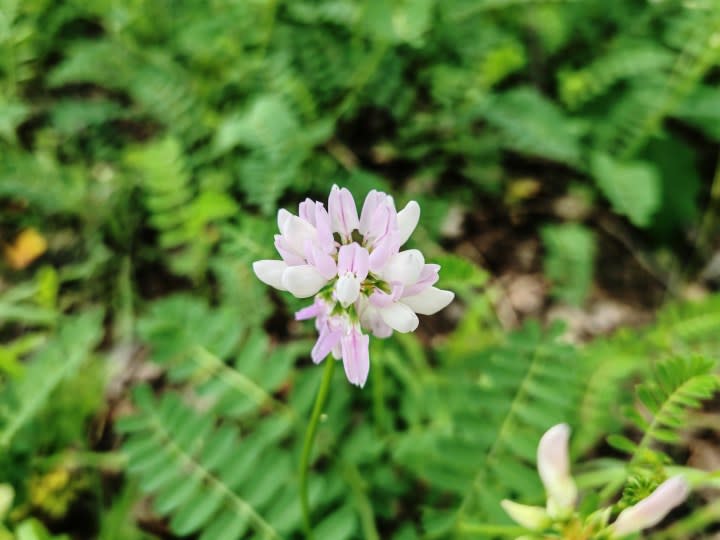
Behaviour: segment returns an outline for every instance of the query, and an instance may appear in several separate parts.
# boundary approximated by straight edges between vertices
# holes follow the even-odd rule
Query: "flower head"
[[[568,449],[570,427],[566,424],[558,424],[549,429],[542,437],[538,446],[537,459],[538,471],[548,496],[546,508],[519,504],[509,500],[502,501],[501,506],[514,521],[538,535],[521,538],[547,538],[546,532],[552,537],[566,537],[565,533],[572,533],[572,538],[587,539],[617,540],[633,533],[656,525],[674,508],[685,500],[689,492],[688,484],[682,477],[678,476],[666,480],[647,497],[621,512],[613,524],[608,525],[611,508],[602,508],[584,518],[576,512],[577,489],[571,476]]]
[[[343,361],[347,378],[351,383],[363,387],[369,372],[369,338],[363,330],[381,338],[389,337],[394,332],[413,332],[419,324],[417,314],[431,315],[447,306],[454,297],[454,293],[432,286],[438,281],[440,265],[426,264],[423,254],[416,249],[400,250],[418,224],[420,213],[420,206],[413,200],[398,213],[392,196],[373,190],[367,196],[359,216],[350,190],[333,185],[326,210],[322,203],[308,199],[300,203],[297,217],[282,208],[278,213],[279,234],[275,236],[275,246],[282,259],[256,261],[253,265],[254,272],[261,281],[277,289],[287,291],[299,298],[315,297],[313,304],[296,313],[296,320],[314,319],[319,335],[311,354],[313,361],[319,363],[329,354]]]

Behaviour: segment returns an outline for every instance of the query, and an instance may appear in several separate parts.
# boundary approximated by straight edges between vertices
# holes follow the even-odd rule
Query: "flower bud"
[[[674,508],[684,502],[689,493],[689,487],[686,481],[680,476],[675,476],[665,481],[647,497],[636,504],[622,511],[612,527],[615,534],[620,537],[651,527],[657,524]]]
[[[546,527],[550,524],[551,520],[544,508],[520,504],[506,499],[501,501],[501,505],[508,515],[516,522],[527,529],[534,530],[540,530]]]
[[[554,517],[558,517],[568,513],[574,508],[577,496],[577,489],[570,473],[568,446],[570,427],[566,424],[559,424],[549,429],[542,437],[538,446],[537,459],[538,471],[546,491],[548,500],[548,512]]]

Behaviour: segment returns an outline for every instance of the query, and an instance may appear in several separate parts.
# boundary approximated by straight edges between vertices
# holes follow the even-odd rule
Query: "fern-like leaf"
[[[154,400],[150,388],[142,386],[133,394],[138,413],[119,422],[118,428],[129,436],[122,448],[128,457],[130,474],[137,477],[141,489],[155,494],[153,507],[162,515],[172,515],[170,526],[175,534],[183,536],[202,530],[201,540],[231,540],[242,538],[248,527],[252,527],[262,539],[279,539],[280,535],[261,515],[261,511],[283,487],[290,465],[284,452],[270,452],[273,442],[290,428],[281,418],[265,424],[273,430],[258,431],[252,439],[241,441],[239,431],[230,425],[215,426],[214,417],[188,407],[173,393],[166,394],[158,401]]]
[[[32,357],[24,372],[6,391],[4,396],[5,405],[0,416],[3,422],[0,432],[0,448],[8,447],[18,432],[30,424],[45,405],[48,399],[57,387],[80,368],[100,339],[102,314],[97,310],[89,310],[84,314],[64,320],[59,325],[56,336],[48,342],[46,346]]]

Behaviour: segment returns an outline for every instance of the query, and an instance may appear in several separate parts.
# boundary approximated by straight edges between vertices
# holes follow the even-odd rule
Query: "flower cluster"
[[[502,501],[503,508],[516,522],[539,535],[524,537],[518,540],[547,537],[542,534],[549,531],[563,535],[572,531],[572,538],[615,540],[656,525],[675,507],[681,504],[688,496],[689,488],[685,480],[679,476],[672,477],[661,484],[648,496],[634,505],[623,510],[612,524],[608,525],[611,508],[600,509],[583,520],[575,512],[577,489],[570,473],[570,466],[568,454],[568,442],[571,428],[566,424],[558,424],[547,431],[542,437],[538,447],[537,458],[538,471],[546,491],[547,499],[546,508],[523,505],[509,500]]]
[[[438,280],[439,264],[426,264],[422,253],[416,249],[400,250],[416,227],[420,216],[420,206],[413,200],[398,212],[390,195],[373,190],[368,194],[359,216],[352,194],[346,189],[333,186],[326,209],[322,203],[307,199],[300,204],[297,216],[283,209],[278,212],[279,234],[275,236],[275,246],[283,260],[260,260],[253,264],[254,272],[261,281],[279,290],[288,291],[298,298],[315,297],[313,304],[296,313],[296,320],[314,319],[319,336],[312,352],[312,360],[318,364],[330,353],[337,359],[342,358],[346,375],[350,382],[361,387],[365,384],[369,370],[369,337],[364,330],[384,339],[394,331],[413,332],[419,324],[417,314],[430,315],[447,306],[454,297],[453,293],[433,286]]]

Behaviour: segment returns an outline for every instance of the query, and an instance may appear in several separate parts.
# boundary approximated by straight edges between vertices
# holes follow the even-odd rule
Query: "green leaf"
[[[660,206],[662,197],[662,187],[657,170],[650,164],[638,161],[618,161],[605,154],[597,153],[592,156],[592,172],[596,182],[601,191],[610,202],[614,210],[620,214],[628,217],[633,224],[639,227],[646,227],[650,225],[654,214]]]
[[[545,274],[553,284],[552,295],[559,299],[573,305],[583,305],[592,283],[594,269],[596,246],[594,235],[588,228],[578,224],[569,223],[560,225],[547,225],[541,228],[541,236],[545,250],[545,255],[543,260]]]

